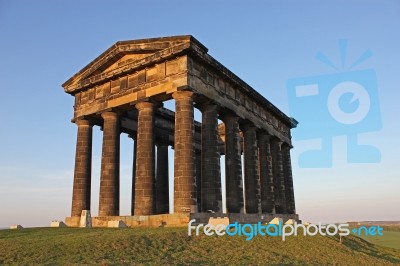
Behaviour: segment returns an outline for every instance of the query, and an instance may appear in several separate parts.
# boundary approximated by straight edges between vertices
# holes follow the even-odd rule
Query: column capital
[[[220,109],[220,106],[215,102],[212,100],[207,100],[200,102],[196,103],[196,108],[198,108],[201,112],[210,111],[217,111],[217,113]]]
[[[128,133],[128,138],[131,138],[132,140],[136,140],[137,136],[137,133],[130,133],[129,135]]]
[[[290,150],[294,147],[285,142],[282,142],[281,147],[282,150],[287,151],[285,150]]]
[[[164,139],[158,139],[160,138],[156,139],[155,140],[155,144],[158,146],[167,146],[167,147],[169,146],[169,142],[168,141]]]
[[[267,132],[263,130],[262,130],[258,132],[257,137],[260,142],[270,141],[270,140],[274,138],[275,137],[271,135]]]
[[[79,119],[75,121],[75,124],[78,126],[93,126],[93,123],[90,121],[86,119]]]
[[[106,111],[101,113],[101,117],[104,119],[118,119],[119,115],[120,115],[119,112],[111,111]]]
[[[181,91],[177,91],[173,93],[172,92],[172,96],[175,100],[184,99],[193,99],[194,93],[195,92],[187,90],[183,90]]]
[[[240,117],[234,113],[232,112],[226,112],[228,113],[220,114],[220,118],[224,123],[227,122],[231,121],[234,122],[238,122],[240,119]]]
[[[141,101],[143,102],[139,102],[135,104],[135,108],[138,110],[149,109],[151,109],[155,108],[156,104],[154,102],[150,101]]]
[[[240,129],[245,132],[248,132],[246,131],[251,132],[256,131],[259,129],[252,123],[250,122],[246,122],[240,125]]]
[[[278,138],[274,137],[272,137],[271,140],[272,143],[277,143],[279,146],[280,148],[284,142]]]

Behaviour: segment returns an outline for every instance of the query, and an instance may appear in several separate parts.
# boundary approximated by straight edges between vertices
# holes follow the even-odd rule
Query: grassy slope
[[[329,265],[385,265],[400,264],[400,250],[386,248],[374,245],[362,239],[352,236],[347,237],[343,244],[338,243],[337,238],[317,236],[311,237],[289,237],[284,243],[278,237],[263,237],[259,236],[250,241],[246,241],[244,237],[207,237],[203,235],[199,236],[187,237],[187,228],[121,229],[113,229],[45,228],[39,229],[8,230],[0,230],[0,264],[112,264],[194,264],[198,265],[213,264],[226,265],[239,264],[243,265],[288,264]]]

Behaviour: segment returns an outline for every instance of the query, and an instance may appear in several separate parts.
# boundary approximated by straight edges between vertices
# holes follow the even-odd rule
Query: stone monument
[[[255,90],[210,55],[207,48],[192,36],[175,36],[169,37],[124,41],[117,42],[63,84],[64,91],[75,98],[73,121],[77,126],[77,137],[71,217],[67,217],[66,222],[68,226],[79,226],[80,217],[83,210],[91,210],[92,128],[98,125],[103,131],[99,208],[98,217],[93,217],[93,226],[106,226],[109,220],[121,220],[129,226],[141,225],[158,226],[163,222],[169,225],[186,224],[191,217],[207,223],[210,217],[229,217],[230,221],[254,221],[263,216],[266,221],[276,217],[298,220],[296,213],[290,153],[292,147],[290,130],[297,125],[297,121],[287,116]],[[128,134],[134,142],[132,184],[131,213],[120,216],[120,164],[120,134]],[[169,202],[168,171],[169,161],[168,146],[174,149],[174,179],[173,202]],[[220,155],[225,155],[226,193],[226,214],[222,208]],[[175,107],[174,111],[165,108],[162,103],[173,99]],[[201,121],[195,121],[194,116],[195,107],[202,113]],[[168,210],[173,206],[174,211],[171,215]],[[242,156],[245,169],[242,173]]]

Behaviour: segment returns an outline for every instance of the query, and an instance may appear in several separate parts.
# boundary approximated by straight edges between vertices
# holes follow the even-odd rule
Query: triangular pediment
[[[121,53],[112,58],[102,65],[98,67],[98,68],[91,72],[83,78],[89,78],[89,77],[97,75],[104,72],[108,72],[118,68],[122,66],[144,58],[154,53],[153,51],[149,52],[123,53]]]
[[[67,89],[70,87],[74,87],[82,81],[91,77],[104,73],[112,71],[126,65],[150,56],[155,53],[169,48],[187,43],[194,42],[207,52],[207,49],[200,43],[190,35],[182,35],[184,36],[179,36],[156,38],[135,40],[121,41],[116,43],[91,62],[62,85],[67,92],[71,92]]]

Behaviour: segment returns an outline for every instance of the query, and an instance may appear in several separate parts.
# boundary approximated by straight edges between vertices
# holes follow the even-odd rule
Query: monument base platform
[[[91,218],[92,222],[92,227],[108,227],[108,221],[122,221],[129,227],[141,227],[139,226],[148,227],[166,227],[187,226],[190,219],[190,214],[158,214],[160,215],[138,216],[113,216],[93,217]],[[80,216],[75,217],[66,217],[65,224],[69,227],[79,227],[80,221]]]
[[[144,216],[115,216],[93,217],[91,218],[93,227],[108,227],[108,221],[122,221],[129,227],[176,227],[187,226],[190,220],[195,219],[196,221],[192,224],[207,224],[210,218],[221,218],[228,217],[230,223],[238,222],[238,223],[242,224],[246,223],[253,224],[260,222],[266,223],[277,217],[282,219],[284,224],[289,218],[301,223],[298,214],[255,214],[233,213],[194,213],[190,214],[164,214]],[[80,221],[80,217],[66,217],[65,224],[69,227],[79,227]]]
[[[237,222],[240,224],[255,224],[259,222],[268,223],[273,219],[277,217],[278,218],[282,218],[283,223],[290,219],[292,219],[301,224],[301,221],[298,214],[257,214],[235,213],[191,213],[190,216],[190,220],[194,219],[197,221],[192,224],[207,224],[210,218],[223,218],[228,217],[231,224]]]

